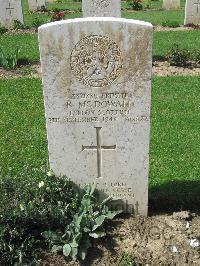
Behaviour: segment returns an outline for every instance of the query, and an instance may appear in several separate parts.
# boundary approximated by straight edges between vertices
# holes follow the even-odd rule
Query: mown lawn
[[[172,11],[168,11],[162,10],[162,0],[158,0],[154,1],[149,1],[149,9],[142,10],[138,11],[130,10],[127,11],[128,5],[126,1],[122,1],[122,17],[134,19],[142,20],[150,22],[154,25],[160,25],[164,22],[169,20],[170,21],[176,21],[180,24],[183,24],[184,20],[184,12],[185,0],[181,0],[181,5],[180,9]],[[77,13],[72,13],[66,14],[65,18],[69,18],[82,17],[81,8],[81,2],[74,2],[71,0],[63,0],[62,3],[47,3],[46,7],[48,11],[59,10],[75,10]],[[44,23],[50,21],[51,15],[47,12],[45,13],[29,12],[27,0],[22,0],[24,13],[25,24],[31,26],[36,17]]]
[[[185,201],[190,208],[192,204],[200,205],[200,151],[199,147],[200,137],[200,104],[200,93],[199,89],[200,85],[200,77],[172,77],[158,78],[154,78],[152,96],[152,115],[150,161],[150,186],[152,195],[156,198],[159,196],[164,199],[164,201],[167,205],[167,197],[170,201],[171,196],[176,201],[182,202],[183,206]],[[159,205],[158,200],[154,203]],[[163,206],[163,202],[159,204]]]
[[[156,58],[165,56],[171,47],[174,42],[179,43],[182,47],[190,49],[199,49],[199,30],[193,31],[166,31],[154,32],[153,49],[153,56]],[[27,58],[29,62],[35,62],[35,61],[39,62],[39,56],[38,39],[37,34],[24,34],[22,35],[4,35],[0,36],[0,46],[6,51],[14,51],[16,46],[21,47],[20,58]]]
[[[184,199],[196,196],[199,200],[200,182],[200,162],[199,164],[200,152],[199,146],[200,140],[200,106],[199,77],[155,77],[153,81],[152,98],[151,142],[150,157],[150,189],[152,196],[163,195],[169,197],[173,197]],[[46,135],[43,102],[41,79],[13,79],[11,80],[0,80],[0,97],[1,101],[0,118],[0,140],[0,155],[1,167],[4,173],[8,172],[11,167],[14,174],[18,174],[23,169],[25,165],[35,168],[47,167],[48,161]]]

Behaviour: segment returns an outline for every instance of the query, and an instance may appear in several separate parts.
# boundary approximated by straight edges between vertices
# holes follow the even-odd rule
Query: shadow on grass
[[[34,64],[38,64],[39,62],[36,60],[29,60],[28,58],[24,57],[23,58],[19,58],[17,62],[17,65],[20,66],[25,66]]]
[[[149,209],[150,213],[153,212],[171,212],[185,210],[199,212],[200,210],[200,180],[195,180],[197,181],[176,181],[168,182],[163,184],[158,187],[154,187],[150,188],[149,193]]]
[[[167,60],[166,56],[160,55],[153,55],[153,62],[156,61],[162,61],[162,62]]]

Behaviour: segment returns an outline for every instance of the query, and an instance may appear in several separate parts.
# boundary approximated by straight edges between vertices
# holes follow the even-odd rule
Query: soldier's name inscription
[[[70,98],[65,98],[65,112],[63,117],[48,117],[48,122],[53,123],[60,122],[58,123],[85,122],[112,122],[120,119],[135,123],[149,121],[148,117],[144,114],[145,115],[137,115],[137,116],[133,114],[134,110],[134,93],[124,91],[120,93],[116,92],[104,93],[76,93],[72,94]]]
[[[57,122],[61,123],[80,122],[110,122],[115,121],[120,119],[135,123],[144,121],[148,121],[148,117],[144,114],[144,115],[135,116],[133,113],[134,109],[133,93],[127,92],[118,93],[114,92],[109,93],[99,93],[101,94],[95,93],[96,94],[90,93],[89,94],[83,93],[78,93],[74,94],[69,98],[65,98],[65,112],[63,117],[48,117],[48,122],[53,123]]]

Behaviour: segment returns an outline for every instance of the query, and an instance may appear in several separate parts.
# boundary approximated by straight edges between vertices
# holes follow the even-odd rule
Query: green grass
[[[199,49],[200,40],[199,39],[199,31],[197,30],[195,31],[182,31],[184,32],[176,31],[154,32],[153,47],[153,56],[158,58],[161,57],[165,56],[171,47],[173,43],[177,43],[180,44],[180,47],[186,48],[190,50],[195,49]]]
[[[173,197],[184,200],[188,198],[198,197],[199,203],[200,179],[200,166],[199,162],[200,154],[199,146],[200,140],[200,106],[199,77],[157,77],[153,79],[152,102],[151,138],[150,161],[150,194],[152,198],[159,195],[164,197],[166,202],[166,197]],[[40,168],[47,164],[47,146],[41,81],[38,79],[13,79],[11,80],[0,80],[0,97],[1,101],[0,118],[0,136],[1,140],[0,145],[0,156],[1,166],[4,172],[8,172],[9,168],[13,168],[13,173],[18,174],[26,164],[32,167]]]
[[[166,194],[169,199],[169,203],[171,198],[185,206],[185,201],[187,206],[193,208],[192,204],[197,206],[200,202],[199,192],[200,190],[200,163],[199,165],[200,151],[199,147],[200,139],[200,104],[200,93],[199,91],[200,77],[167,77],[165,78],[155,78],[153,83],[152,104],[151,150],[150,177],[151,196],[155,199],[159,196],[164,201],[153,200],[154,203],[157,207],[160,203],[161,206],[167,205]]]
[[[15,79],[13,80],[0,80],[0,102],[1,106],[0,115],[0,140],[1,138],[0,147],[1,152],[0,156],[1,168],[8,172],[9,168],[13,168],[15,174],[16,173],[20,172],[25,165],[29,165],[40,168],[44,165],[47,165],[47,146],[45,124],[42,95],[42,90],[41,81],[37,79]]]
[[[21,48],[20,51],[20,58],[25,58],[29,60],[27,61],[34,62],[36,61],[39,62],[39,52],[37,35],[35,34],[23,34],[21,35],[1,35],[0,38],[0,47],[2,47],[4,51],[9,52],[14,51],[17,46]]]
[[[184,19],[184,11],[182,8],[181,10],[175,11],[165,11],[161,10],[151,11],[137,11],[129,13],[126,12],[125,14],[123,11],[122,16],[125,18],[129,19],[133,19],[140,20],[152,23],[154,25],[162,25],[162,23],[168,20],[171,21],[176,21],[181,25],[183,25]]]
[[[184,10],[185,0],[181,0],[181,8],[177,10],[173,11],[166,11],[162,10],[162,0],[156,1],[150,1],[150,9],[138,11],[134,11],[132,10],[127,12],[127,11],[122,12],[122,17],[133,19],[137,19],[146,21],[150,22],[154,25],[160,25],[167,20],[172,21],[176,21],[180,24],[183,24],[184,18]],[[51,11],[55,9],[62,10],[75,10],[77,13],[72,13],[66,14],[66,18],[82,17],[81,8],[81,2],[75,2],[67,0],[63,0],[62,3],[47,3],[47,9]],[[51,16],[46,13],[41,14],[36,12],[29,12],[27,0],[22,0],[24,13],[25,24],[31,26],[35,18],[39,18],[41,20],[45,23],[49,21]],[[127,2],[122,2],[122,9],[127,8],[128,6]]]
[[[174,42],[180,43],[181,47],[192,49],[199,49],[199,31],[198,30],[194,31],[176,31],[154,32],[153,49],[153,55],[155,58],[164,57],[171,47]],[[35,61],[39,62],[39,52],[37,34],[25,34],[21,35],[4,35],[0,36],[0,46],[6,51],[10,51],[14,50],[16,46],[21,47],[20,58],[27,58],[31,62]]]

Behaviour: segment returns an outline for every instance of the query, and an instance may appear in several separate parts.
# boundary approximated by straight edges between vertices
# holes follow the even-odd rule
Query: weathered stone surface
[[[163,0],[163,6],[162,4],[163,9],[168,10],[175,10],[179,8],[180,8],[180,0]]]
[[[12,0],[6,1],[8,0],[0,0],[0,24],[5,27],[7,28],[11,28],[13,25],[13,21],[15,20],[19,20],[22,24],[23,22],[23,13],[22,9],[21,0]]]
[[[186,0],[185,11],[185,18],[184,23],[185,25],[189,24],[200,25],[200,0]]]
[[[33,10],[38,10],[42,8],[40,7],[45,7],[46,3],[46,1],[44,0],[28,0],[29,9],[35,11]]]
[[[151,87],[152,54],[151,50],[152,42],[152,25],[141,21],[102,17],[98,18],[76,19],[52,23],[44,25],[39,28],[39,35],[43,80],[50,166],[56,175],[66,175],[82,187],[88,183],[95,184],[101,192],[102,197],[111,195],[115,198],[122,199],[124,211],[135,212],[145,215],[147,214],[148,197],[149,139],[150,131],[150,109]]]
[[[121,17],[121,0],[82,0],[82,5],[83,17]]]

